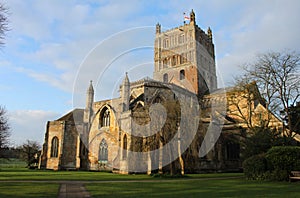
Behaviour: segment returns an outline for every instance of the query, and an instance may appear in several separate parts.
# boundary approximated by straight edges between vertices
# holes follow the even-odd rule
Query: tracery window
[[[108,146],[105,139],[102,139],[102,140],[99,146],[98,161],[104,163],[102,162],[107,162],[108,160]]]
[[[110,126],[110,113],[109,109],[105,107],[105,109],[103,109],[101,114],[100,115],[100,125],[101,127],[105,127]]]
[[[51,155],[49,156],[54,157],[58,157],[58,142],[59,144],[58,139],[55,135],[55,138],[54,136],[51,142]]]

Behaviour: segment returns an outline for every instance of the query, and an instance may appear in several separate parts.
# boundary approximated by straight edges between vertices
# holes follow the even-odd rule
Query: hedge
[[[247,179],[262,180],[276,180],[280,181],[289,179],[289,175],[292,170],[300,170],[300,147],[296,146],[276,146],[269,149],[267,153],[263,154],[255,155],[247,159],[243,163],[244,173]]]
[[[258,154],[260,155],[255,155],[247,159],[243,162],[243,167],[244,173],[247,179],[260,180],[264,179],[264,173],[268,170],[267,167],[267,161],[264,154]]]
[[[278,147],[273,147],[269,150],[268,151],[266,155],[266,158],[268,162],[271,166],[271,170],[285,170],[289,172],[293,170],[300,170],[300,147],[296,146],[276,146]]]

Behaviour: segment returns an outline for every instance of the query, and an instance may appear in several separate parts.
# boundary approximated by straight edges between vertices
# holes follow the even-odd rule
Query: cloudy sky
[[[156,1],[90,0],[86,1],[72,0],[67,1],[53,0],[43,1],[25,0],[8,0],[3,2],[9,9],[9,25],[11,30],[7,34],[4,47],[0,50],[0,87],[1,99],[0,104],[6,107],[12,128],[11,145],[18,145],[22,143],[27,139],[34,140],[43,143],[46,121],[56,119],[67,112],[76,107],[84,107],[85,91],[89,84],[89,80],[93,80],[96,92],[96,100],[117,96],[118,85],[127,70],[132,81],[147,76],[152,76],[153,60],[153,45],[155,25],[158,21],[164,29],[173,28],[183,24],[183,12],[189,12],[194,8],[196,15],[196,23],[204,30],[211,26],[215,47],[218,72],[219,86],[227,86],[234,75],[240,73],[238,66],[253,59],[256,54],[270,51],[281,51],[287,49],[300,51],[300,27],[299,23],[300,15],[300,0],[251,0],[247,1],[231,0],[198,0],[180,1],[174,0]]]

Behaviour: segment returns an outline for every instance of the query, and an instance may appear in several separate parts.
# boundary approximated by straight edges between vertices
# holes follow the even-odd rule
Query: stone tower
[[[192,10],[189,17],[189,23],[185,23],[181,26],[173,29],[162,32],[160,23],[156,25],[156,31],[154,55],[155,68],[153,76],[155,80],[171,83],[181,86],[199,95],[209,92],[217,88],[217,81],[215,61],[215,55],[211,29],[209,28],[206,34],[196,23],[194,10]]]
[[[122,83],[121,92],[122,106],[123,106],[122,108],[123,112],[126,111],[130,110],[129,109],[130,92],[130,83],[127,72],[126,71],[125,77]]]
[[[88,90],[87,88],[86,99],[86,106],[84,112],[84,122],[86,123],[90,123],[91,119],[91,118],[93,115],[93,109],[94,95],[94,91],[92,83],[92,81],[90,81],[90,84]]]

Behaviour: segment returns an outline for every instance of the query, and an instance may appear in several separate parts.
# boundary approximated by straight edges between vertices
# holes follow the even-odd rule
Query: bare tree
[[[4,147],[8,146],[8,139],[10,135],[10,127],[8,123],[8,120],[6,110],[4,107],[0,106],[0,149],[4,148]]]
[[[295,105],[300,96],[300,78],[299,72],[300,60],[300,56],[297,52],[285,51],[283,52],[271,52],[263,54],[258,55],[256,61],[243,67],[246,77],[256,82],[259,90],[266,102],[266,107],[279,117],[281,111],[287,119],[288,127],[291,130],[288,136],[292,136],[293,129],[291,123],[291,118],[289,112],[289,107]]]
[[[31,168],[29,167],[33,166],[37,167],[38,159],[38,155],[39,157],[41,147],[39,143],[35,141],[29,140],[28,140],[24,143],[18,148],[20,152],[20,158],[26,161],[27,163],[28,168]]]
[[[8,16],[8,10],[3,3],[0,3],[0,45],[1,47],[4,43],[4,39],[7,31],[9,31],[8,24],[8,19],[7,14]]]

